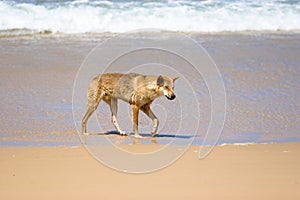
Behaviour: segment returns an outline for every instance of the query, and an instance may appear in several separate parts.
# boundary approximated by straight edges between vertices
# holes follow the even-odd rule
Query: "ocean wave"
[[[119,33],[137,29],[151,28],[185,32],[203,32],[207,33],[228,31],[232,32],[239,31],[275,31],[280,30],[287,31],[300,30],[300,1],[294,0],[277,0],[255,1],[245,0],[241,1],[231,0],[186,1],[130,1],[120,0],[116,1],[92,0],[60,1],[62,0],[50,1],[38,1],[29,0],[25,1],[0,1],[0,31],[11,30],[34,30],[34,32],[61,33]]]

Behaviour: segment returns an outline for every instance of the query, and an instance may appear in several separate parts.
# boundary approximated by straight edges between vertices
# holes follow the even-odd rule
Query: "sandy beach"
[[[299,69],[300,35],[285,33],[266,33],[252,34],[248,33],[226,34],[217,35],[191,34],[189,35],[205,47],[218,66],[225,84],[227,99],[227,116],[223,131],[214,150],[202,160],[198,160],[198,152],[209,122],[210,98],[204,83],[199,84],[200,89],[197,94],[201,99],[199,106],[201,111],[199,133],[195,136],[193,145],[189,149],[180,159],[168,167],[152,173],[140,174],[127,174],[109,168],[98,162],[82,147],[74,125],[72,113],[72,89],[77,70],[87,54],[100,42],[104,40],[106,36],[89,35],[61,36],[41,35],[0,38],[0,93],[1,97],[0,106],[1,127],[0,142],[0,199],[91,199],[204,199],[299,199],[300,164],[298,159],[300,154],[299,119]],[[176,127],[177,122],[170,120],[164,128],[155,145],[146,140],[141,144],[131,145],[131,139],[110,135],[112,143],[132,152],[146,152],[173,141],[171,148],[177,149],[186,138],[174,135],[170,131],[172,127]],[[106,107],[100,107],[98,111],[100,121],[107,124],[107,131],[114,130],[107,115],[108,111]],[[149,129],[147,120],[141,119],[141,127],[145,130]],[[122,124],[130,124],[120,116]],[[115,46],[107,52],[113,54]],[[91,130],[100,131],[96,128],[90,126]],[[172,105],[168,112],[173,113]],[[84,112],[84,108],[80,108],[79,112]]]
[[[49,0],[45,1],[21,0],[0,1],[0,200],[39,199],[106,199],[110,200],[129,199],[167,199],[177,200],[188,199],[195,200],[203,199],[300,200],[300,195],[300,28],[300,2],[294,0],[240,1],[226,0],[197,1],[183,0],[150,0],[145,1],[127,0]],[[132,137],[131,106],[119,100],[117,119],[119,126],[128,136],[119,136],[111,122],[110,108],[102,101],[87,123],[88,136],[81,134],[82,118],[86,110],[86,92],[91,79],[104,72],[135,73],[158,76],[180,77],[175,83],[174,91],[177,98],[170,101],[164,97],[157,98],[151,105],[152,110],[160,121],[157,134],[152,138],[150,132],[153,127],[152,121],[141,111],[139,117],[139,132],[142,138]],[[136,90],[127,96],[136,98]]]
[[[236,199],[283,199],[296,200],[300,198],[299,188],[300,180],[300,147],[299,143],[286,143],[284,144],[270,144],[235,146],[219,146],[205,159],[199,160],[197,154],[199,147],[193,146],[174,164],[166,168],[153,173],[135,175],[119,172],[106,167],[91,157],[83,147],[0,147],[0,168],[1,172],[0,187],[0,198],[8,200],[17,199],[123,199]],[[146,146],[132,145],[131,150],[138,148],[150,148]]]

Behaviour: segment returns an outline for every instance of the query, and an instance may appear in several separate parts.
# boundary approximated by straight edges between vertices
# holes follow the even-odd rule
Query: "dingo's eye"
[[[165,86],[166,89],[170,89],[169,86]]]

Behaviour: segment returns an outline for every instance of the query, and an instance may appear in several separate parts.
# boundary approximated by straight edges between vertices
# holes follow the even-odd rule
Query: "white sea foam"
[[[68,33],[101,33],[108,32],[117,33],[129,31],[134,29],[153,28],[175,31],[192,32],[212,32],[235,31],[271,31],[282,30],[286,31],[295,30],[300,30],[300,1],[294,1],[288,0],[284,1],[272,0],[260,1],[256,0],[252,1],[246,0],[241,1],[229,0],[187,1],[113,1],[91,0],[61,1],[31,1],[0,1],[0,30],[23,29]]]
[[[249,142],[245,143],[225,143],[218,145],[222,147],[225,146],[246,146],[258,144],[262,144],[262,143],[256,143]],[[264,143],[263,144],[267,144],[268,143]]]

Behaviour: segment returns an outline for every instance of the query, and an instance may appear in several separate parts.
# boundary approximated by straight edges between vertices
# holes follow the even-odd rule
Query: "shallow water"
[[[299,127],[300,121],[300,67],[300,34],[261,33],[259,34],[225,34],[213,35],[193,34],[189,35],[203,45],[218,66],[224,82],[227,98],[227,114],[224,128],[218,144],[229,143],[255,143],[300,141]],[[0,94],[1,98],[0,105],[1,130],[0,135],[0,145],[24,146],[29,145],[79,145],[80,141],[75,128],[72,113],[72,90],[77,70],[86,56],[98,43],[106,38],[98,35],[93,37],[85,35],[80,36],[36,36],[12,37],[0,38]],[[191,140],[196,144],[202,144],[208,125],[210,117],[210,97],[203,80],[199,80],[199,89],[195,92],[200,98],[199,107],[201,111],[199,133],[195,136],[189,133],[189,127],[185,127],[187,132],[174,135],[172,130],[177,124],[175,115],[171,120],[163,121],[166,113],[177,113],[171,109],[173,104],[165,103],[164,99],[160,99],[155,106],[156,111],[162,119],[160,132],[156,140],[158,144],[185,144]],[[97,116],[105,130],[110,131],[115,130],[110,122],[109,108],[104,104],[98,108]],[[130,112],[129,108],[125,103],[120,111],[120,123],[127,131],[131,131],[131,123],[127,116]],[[133,143],[134,139],[112,135],[107,136],[113,143],[128,144]],[[141,115],[141,132],[147,135],[151,127],[147,118]],[[175,85],[175,90],[180,98],[190,98],[179,94],[185,89]],[[91,124],[90,126],[92,133],[101,131]],[[153,142],[149,139],[144,139],[139,142],[147,144]],[[79,107],[77,111],[83,114],[85,107]],[[161,111],[160,102],[168,109]],[[99,135],[98,140],[106,137]],[[183,116],[190,114],[183,111]],[[115,47],[108,53],[113,53]]]

